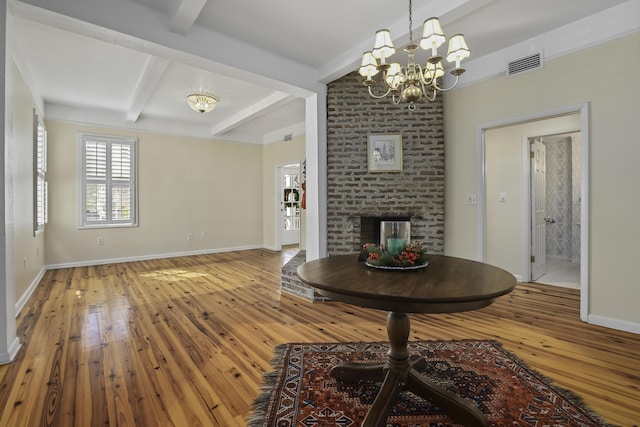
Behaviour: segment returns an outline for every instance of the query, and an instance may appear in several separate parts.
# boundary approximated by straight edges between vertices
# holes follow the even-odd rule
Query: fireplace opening
[[[381,244],[381,222],[410,222],[410,217],[360,217],[360,244],[370,243]]]

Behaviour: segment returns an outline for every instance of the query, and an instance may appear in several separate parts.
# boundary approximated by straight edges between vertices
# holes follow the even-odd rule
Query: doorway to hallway
[[[478,259],[503,268],[515,275],[518,280],[524,282],[532,281],[534,249],[534,243],[541,242],[544,255],[548,254],[547,243],[552,247],[558,243],[547,238],[547,228],[554,238],[568,239],[575,232],[578,236],[569,255],[555,252],[549,254],[547,266],[564,267],[564,274],[569,270],[579,271],[579,288],[581,292],[581,319],[586,321],[588,313],[588,226],[588,137],[588,103],[480,125],[478,131],[479,162],[478,211],[479,232],[478,237]],[[580,136],[576,141],[580,149],[575,160],[580,167],[581,177],[567,187],[574,189],[575,184],[578,206],[571,211],[575,216],[571,226],[560,233],[558,225],[559,213],[543,213],[540,219],[544,225],[536,236],[534,232],[535,208],[532,192],[532,164],[530,142],[532,138],[561,136],[574,133]],[[559,280],[555,283],[567,287],[571,280],[560,281],[553,268],[535,279],[544,283]],[[572,196],[563,196],[563,202],[573,204]],[[574,262],[576,268],[568,269],[565,261]]]
[[[277,167],[277,175],[279,184],[276,189],[277,205],[277,210],[276,217],[278,221],[277,229],[279,246],[296,245],[300,243],[301,221],[301,179],[300,164],[296,163]]]

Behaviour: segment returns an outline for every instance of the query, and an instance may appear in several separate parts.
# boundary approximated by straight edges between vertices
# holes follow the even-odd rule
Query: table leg
[[[345,380],[363,380],[382,381],[382,386],[363,422],[362,427],[385,427],[388,416],[400,392],[407,389],[439,407],[454,421],[469,427],[486,427],[488,423],[480,410],[471,403],[425,378],[416,368],[425,363],[424,358],[411,358],[407,347],[410,330],[410,319],[407,313],[388,312],[386,325],[389,341],[389,349],[386,362],[382,365],[367,365],[349,362],[342,363],[332,368],[330,374],[333,378]]]
[[[330,375],[335,378],[346,380],[357,380],[366,379],[384,382],[362,424],[363,427],[385,427],[387,418],[400,391],[406,388],[411,364],[407,347],[410,328],[409,316],[404,313],[389,312],[387,318],[387,330],[390,344],[386,363],[382,365],[366,365],[355,363],[342,363],[332,368]]]
[[[430,402],[442,409],[453,421],[466,427],[487,427],[488,423],[483,413],[474,405],[465,399],[445,389],[429,380],[415,369],[411,369],[409,373],[408,384],[408,390]]]
[[[369,365],[353,362],[343,362],[333,367],[330,371],[330,376],[334,378],[346,381],[354,381],[365,380],[377,382],[381,382],[385,379],[384,365],[382,364]]]
[[[389,312],[387,316],[387,320],[386,324],[390,347],[387,356],[387,360],[384,366],[385,376],[382,386],[363,422],[362,427],[385,427],[388,416],[401,390],[405,389],[408,379],[408,375],[410,368],[410,360],[407,346],[410,329],[410,323],[409,316],[404,313]]]

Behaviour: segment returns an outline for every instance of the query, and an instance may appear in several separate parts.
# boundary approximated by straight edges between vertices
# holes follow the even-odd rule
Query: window
[[[43,232],[48,219],[47,216],[47,210],[48,190],[46,178],[47,156],[47,136],[45,128],[34,109],[34,189],[34,234],[37,235]]]
[[[81,143],[82,175],[80,227],[102,226],[132,226],[137,225],[136,165],[136,139],[85,134],[81,134]]]

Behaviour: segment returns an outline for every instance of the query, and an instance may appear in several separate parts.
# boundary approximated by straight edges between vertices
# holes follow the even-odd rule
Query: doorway
[[[531,274],[529,281],[578,289],[580,285],[580,222],[581,200],[580,190],[581,176],[581,136],[578,132],[529,138],[531,157],[530,177],[531,223]]]
[[[277,222],[276,226],[278,247],[300,244],[301,217],[301,183],[300,162],[277,167],[277,180],[278,184],[276,187],[276,214]]]
[[[526,282],[531,280],[534,239],[533,225],[535,217],[533,200],[530,196],[532,189],[532,165],[530,140],[542,136],[549,137],[577,133],[576,143],[579,147],[576,161],[580,168],[580,178],[571,184],[577,186],[579,206],[573,213],[579,217],[573,223],[578,234],[577,247],[571,255],[579,272],[580,306],[580,318],[587,322],[589,302],[588,252],[589,174],[588,144],[589,138],[589,112],[588,103],[479,125],[478,130],[478,247],[478,259],[498,266],[512,273],[518,281]]]

